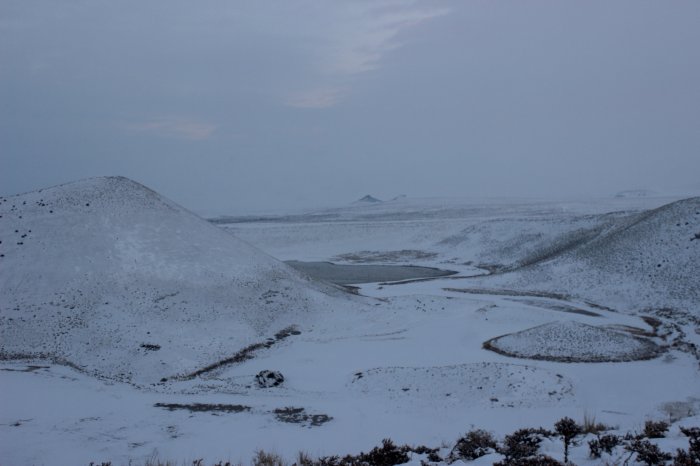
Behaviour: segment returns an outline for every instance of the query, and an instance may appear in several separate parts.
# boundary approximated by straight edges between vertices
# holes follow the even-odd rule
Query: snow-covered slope
[[[615,219],[613,225],[593,231],[578,242],[551,255],[546,248],[533,255],[530,264],[516,271],[479,281],[510,287],[556,291],[581,296],[628,310],[668,307],[679,308],[700,317],[700,240],[695,239],[700,230],[700,198],[690,198],[665,205],[655,209]]]
[[[90,179],[2,199],[0,203],[0,349],[3,357],[40,355],[71,363],[91,373],[139,383],[152,382],[210,364],[290,325],[302,324],[318,310],[339,307],[349,298],[332,286],[315,283],[280,262],[192,214],[141,185],[122,177]]]

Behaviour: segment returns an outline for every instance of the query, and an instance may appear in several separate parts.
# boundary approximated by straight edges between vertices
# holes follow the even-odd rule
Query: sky
[[[700,1],[592,0],[581,1],[301,0],[1,0],[0,5],[0,194],[9,195],[94,176],[123,175],[142,183],[190,209],[205,214],[264,212],[347,204],[367,194],[386,199],[402,194],[412,197],[599,197],[630,189],[649,189],[657,192],[700,191]]]

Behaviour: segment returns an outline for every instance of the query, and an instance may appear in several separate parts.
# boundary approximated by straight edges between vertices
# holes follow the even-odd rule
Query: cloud
[[[191,140],[204,140],[209,139],[219,126],[213,124],[188,118],[172,116],[166,116],[127,125],[129,130],[154,134],[161,137]]]
[[[440,7],[417,7],[396,2],[382,2],[377,4],[367,5],[358,11],[355,20],[346,22],[344,28],[339,28],[339,32],[332,42],[331,50],[326,66],[328,71],[332,73],[349,74],[363,73],[378,68],[383,57],[388,53],[403,45],[399,38],[400,34],[410,28],[431,19],[447,14],[450,10]]]
[[[345,89],[337,88],[319,88],[292,94],[286,101],[286,105],[299,108],[306,108],[321,109],[331,107],[338,103],[347,91]]]
[[[450,11],[444,7],[422,4],[408,0],[375,0],[364,2],[329,2],[330,10],[316,11],[315,22],[326,25],[318,33],[317,42],[323,44],[316,66],[316,80],[319,84],[309,89],[291,93],[284,102],[291,107],[322,109],[332,107],[338,103],[348,94],[347,90],[353,77],[379,68],[386,54],[403,46],[400,35],[412,27],[429,20],[446,14]],[[339,82],[343,84],[343,88],[336,86]]]

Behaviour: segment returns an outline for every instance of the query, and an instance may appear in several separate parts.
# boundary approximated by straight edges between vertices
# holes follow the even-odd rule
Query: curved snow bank
[[[512,364],[483,362],[459,365],[435,367],[389,367],[377,368],[356,374],[349,387],[363,394],[376,395],[398,400],[408,400],[413,403],[434,402],[445,404],[456,402],[462,405],[486,404],[492,406],[517,406],[521,407],[546,405],[555,403],[571,395],[572,389],[571,383],[563,377],[546,370],[530,366]]]
[[[504,355],[523,358],[567,362],[613,362],[649,359],[657,356],[662,350],[651,341],[626,334],[573,321],[563,321],[550,323],[492,339],[484,343],[484,347]]]
[[[161,378],[192,370],[230,355],[255,340],[293,324],[299,324],[318,311],[340,306],[346,299],[338,289],[316,283],[282,263],[203,220],[139,184],[122,177],[90,179],[12,197],[0,199],[0,356],[39,355],[76,364],[79,368],[95,374],[136,382],[157,382]]]

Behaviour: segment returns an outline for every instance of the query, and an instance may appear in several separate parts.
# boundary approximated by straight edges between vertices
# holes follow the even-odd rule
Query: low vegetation
[[[290,463],[277,453],[258,450],[251,460],[250,466],[395,466],[418,460],[422,466],[473,461],[486,455],[497,454],[493,464],[497,466],[548,466],[569,465],[569,451],[572,446],[579,445],[585,436],[594,435],[571,418],[565,417],[555,423],[554,430],[539,428],[525,428],[517,430],[499,442],[490,432],[480,429],[471,430],[459,438],[452,449],[443,457],[447,446],[432,448],[424,446],[397,445],[390,439],[384,439],[381,444],[366,453],[325,456],[315,458],[304,452],[299,452],[294,461]],[[688,440],[688,449],[677,449],[675,453],[665,451],[651,440],[664,437],[669,428],[668,423],[657,421],[646,421],[642,433],[636,434],[617,435],[610,433],[601,435],[602,429],[595,433],[596,438],[588,441],[590,459],[602,464],[642,464],[650,466],[671,464],[675,466],[700,466],[700,427],[680,427],[680,431]],[[240,462],[234,465],[230,462],[204,463],[203,458],[188,463],[178,463],[151,458],[142,466],[210,466],[244,466]],[[563,461],[542,453],[539,448],[544,439],[557,439],[562,440]],[[93,463],[89,466],[116,466],[109,462]]]
[[[576,423],[573,419],[566,417],[556,422],[555,427],[555,431],[562,439],[564,443],[564,459],[565,463],[568,463],[569,448],[575,440],[574,439],[582,433],[582,427]]]
[[[613,427],[600,422],[597,422],[595,416],[590,415],[587,413],[585,413],[581,426],[583,434],[593,434],[598,435],[603,432],[613,430]]]
[[[484,430],[478,429],[469,432],[459,439],[457,441],[454,447],[447,458],[447,462],[451,463],[457,460],[461,460],[468,461],[473,460],[490,453],[496,451],[497,447],[496,441],[492,434]]]
[[[602,453],[612,454],[614,449],[621,444],[621,439],[616,435],[609,434],[600,436],[596,439],[588,442],[590,454],[590,457],[596,459],[601,458]]]
[[[644,431],[644,436],[650,438],[664,438],[667,431],[668,431],[669,425],[667,422],[661,421],[655,421],[649,420],[645,422]]]

